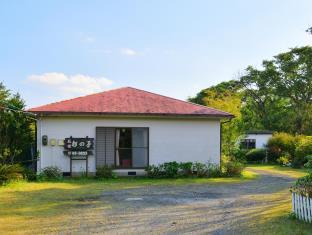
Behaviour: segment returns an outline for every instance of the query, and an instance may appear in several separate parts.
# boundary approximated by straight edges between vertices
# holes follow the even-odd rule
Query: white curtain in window
[[[119,166],[120,165],[119,154],[119,147],[120,133],[120,129],[116,129],[116,166]]]

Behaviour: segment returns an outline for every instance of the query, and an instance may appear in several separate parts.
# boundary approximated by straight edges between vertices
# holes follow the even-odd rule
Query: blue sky
[[[253,1],[243,0],[228,1],[191,0],[187,1],[179,0],[154,0],[128,1],[124,0],[98,1],[47,1],[29,1],[0,1],[0,79],[8,88],[15,92],[20,92],[29,107],[113,88],[131,86],[182,99],[192,96],[202,89],[236,77],[249,65],[260,66],[263,59],[267,59],[292,47],[308,45],[312,44],[312,36],[304,32],[312,23],[312,1],[270,0]]]

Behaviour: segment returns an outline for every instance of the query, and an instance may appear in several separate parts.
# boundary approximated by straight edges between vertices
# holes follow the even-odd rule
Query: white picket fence
[[[292,209],[298,219],[308,222],[312,223],[312,198],[306,197],[293,192],[292,195]]]

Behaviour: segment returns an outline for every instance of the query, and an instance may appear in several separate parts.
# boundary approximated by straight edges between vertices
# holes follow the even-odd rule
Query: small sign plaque
[[[94,142],[94,138],[88,138],[88,136],[84,138],[75,138],[71,137],[69,138],[65,138],[64,143],[64,154],[72,158],[73,159],[82,160],[87,158],[88,156],[93,155]]]

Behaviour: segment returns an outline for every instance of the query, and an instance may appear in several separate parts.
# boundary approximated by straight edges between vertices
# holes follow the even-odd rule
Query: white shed
[[[267,144],[269,139],[272,137],[273,133],[272,131],[264,130],[259,130],[257,131],[248,131],[244,137],[244,138],[241,139],[241,146],[246,149],[259,148],[265,148]]]

